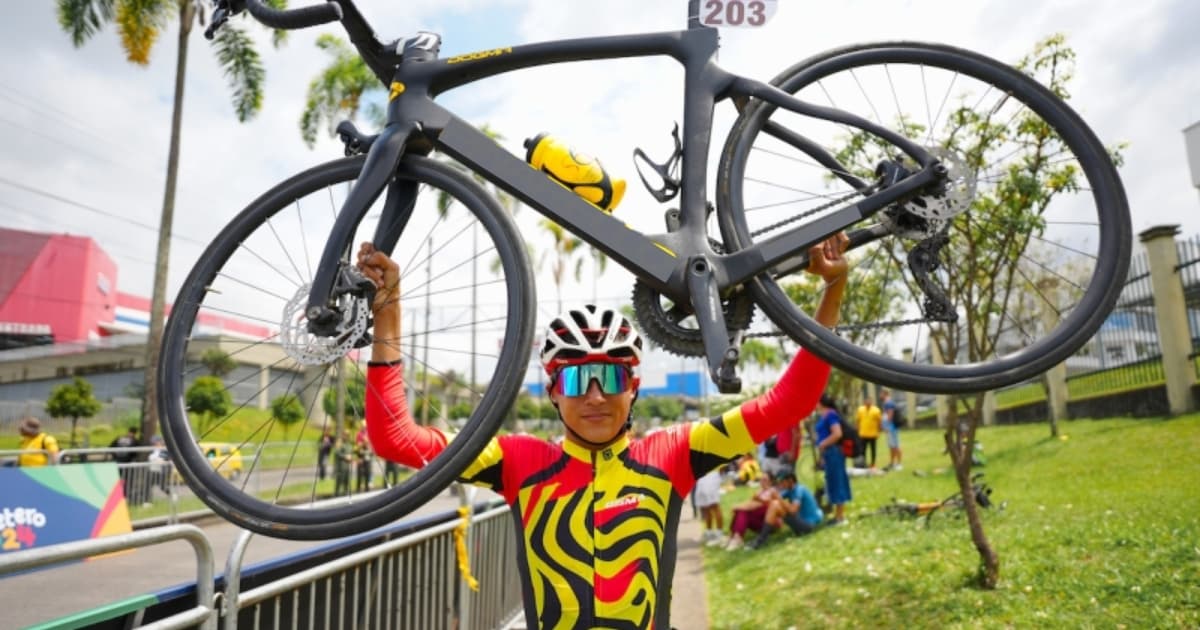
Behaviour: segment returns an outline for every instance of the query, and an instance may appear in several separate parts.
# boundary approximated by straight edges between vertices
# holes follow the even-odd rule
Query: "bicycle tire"
[[[458,477],[495,434],[518,392],[525,372],[511,367],[527,365],[533,339],[534,281],[520,235],[508,214],[481,186],[456,167],[423,157],[405,156],[395,178],[420,184],[419,202],[394,252],[413,250],[403,265],[402,307],[429,305],[425,322],[430,322],[433,288],[409,281],[415,276],[444,294],[467,290],[450,283],[465,274],[464,256],[474,265],[484,254],[470,248],[428,247],[428,261],[414,262],[430,235],[480,230],[498,260],[503,280],[471,285],[472,290],[505,302],[488,312],[498,324],[498,350],[483,363],[495,367],[489,379],[472,381],[465,395],[474,406],[462,429],[441,454],[405,480],[377,492],[325,500],[327,482],[311,474],[317,463],[307,454],[313,445],[301,430],[291,439],[286,425],[261,411],[247,411],[270,397],[276,401],[293,394],[308,418],[314,417],[318,397],[337,414],[337,380],[332,403],[320,392],[334,364],[364,373],[365,350],[343,353],[337,344],[318,352],[290,346],[282,331],[291,316],[289,303],[306,304],[306,284],[329,231],[312,230],[315,220],[331,222],[350,183],[359,175],[365,158],[361,156],[324,163],[288,179],[255,200],[219,233],[195,264],[179,292],[165,330],[158,380],[163,433],[177,467],[192,491],[220,517],[256,533],[299,541],[345,537],[387,524],[427,502]],[[217,347],[242,363],[222,388],[237,398],[217,424],[190,421],[187,405],[189,382],[195,382],[197,357],[208,347]],[[439,331],[427,323],[420,354],[416,346],[417,327],[406,331],[402,345],[409,384],[429,393],[416,376],[438,373],[430,353],[439,361],[450,355],[433,344],[452,341],[459,347],[464,343],[452,329]],[[229,459],[208,461],[198,443],[219,438],[247,452],[248,464],[238,454],[241,482],[223,479]],[[240,334],[204,335],[203,328],[224,315]],[[371,238],[374,214],[363,212],[353,244]],[[360,416],[351,391],[343,398],[347,416]],[[350,435],[327,415],[322,424],[336,434]],[[462,204],[441,214],[433,202]],[[372,476],[381,463],[376,457],[365,469]],[[275,276],[289,280],[295,294],[274,288],[289,285]],[[273,321],[280,322],[280,332],[261,324]],[[270,460],[287,467],[268,470]],[[259,389],[245,385],[257,376]],[[281,311],[275,305],[292,295]],[[419,396],[410,399],[416,415]]]
[[[900,306],[882,297],[876,312],[908,313],[910,318],[898,317],[887,336],[869,320],[846,321],[855,314],[843,312],[843,335],[819,325],[791,300],[774,274],[761,274],[748,283],[752,296],[772,323],[800,345],[834,365],[869,381],[909,391],[954,394],[991,390],[1028,379],[1067,359],[1093,336],[1115,305],[1127,273],[1132,243],[1128,202],[1109,154],[1081,118],[1052,91],[1013,68],[979,54],[943,45],[897,42],[853,46],[823,53],[793,66],[776,77],[772,84],[800,98],[845,109],[856,105],[859,115],[888,127],[924,133],[928,143],[938,132],[942,111],[953,94],[962,106],[952,112],[955,117],[967,112],[966,88],[978,86],[993,109],[982,120],[978,161],[986,167],[988,141],[1009,150],[1019,146],[1020,135],[1049,130],[1047,144],[1056,141],[1073,154],[1064,168],[1076,169],[1083,193],[1055,189],[1053,210],[1069,214],[1065,192],[1074,193],[1071,203],[1086,208],[1091,226],[1071,227],[1014,212],[1012,218],[1031,221],[1027,230],[995,230],[999,234],[1022,234],[1026,244],[1021,255],[1040,254],[1044,260],[1012,263],[1009,274],[1058,257],[1085,268],[1094,263],[1090,277],[1057,279],[1055,273],[1078,275],[1076,268],[1052,264],[1043,276],[1049,289],[1021,277],[1033,290],[1011,297],[1030,301],[1044,299],[1056,318],[1047,334],[1035,337],[1043,325],[1007,308],[996,324],[1021,343],[963,360],[939,361],[925,340],[963,334],[958,326],[901,322],[920,319],[920,296],[897,253],[904,253],[903,237],[896,235],[873,241],[853,252],[856,261],[890,262],[894,277],[870,270],[882,291],[908,292],[913,304]],[[828,170],[819,178],[825,188],[814,192],[797,183],[807,155],[789,155],[798,161],[777,168],[769,134],[761,134],[768,122],[800,127],[810,123],[757,99],[742,111],[727,137],[718,169],[718,225],[727,247],[741,250],[755,242],[755,230],[746,217],[758,207],[766,211],[754,221],[777,221],[782,211],[786,220],[804,216],[802,211],[772,208],[766,199],[773,193],[747,172],[748,165],[776,168],[790,176],[787,195],[812,194],[814,204],[854,196],[854,191]],[[993,185],[997,200],[1012,197],[1010,182],[972,165],[969,159],[959,159],[962,174],[954,186],[973,194],[964,212],[942,222],[947,231],[977,229],[1005,217],[1000,213],[986,214],[974,207],[991,201],[980,188]],[[833,125],[817,130],[814,123],[800,132],[808,136],[809,128],[846,156],[868,156],[882,141],[849,134],[849,141],[864,143],[858,148],[837,136],[848,130]],[[1052,233],[1072,239],[1066,249],[1085,242],[1081,258],[1049,250]],[[950,74],[942,102],[930,102],[929,75]],[[921,87],[925,92],[924,110],[906,119],[905,98]],[[1011,114],[1015,130],[986,137],[989,124]],[[870,78],[883,89],[885,103],[873,101],[866,91]],[[912,361],[895,358],[906,342],[915,351]],[[974,290],[998,276],[980,276]],[[829,91],[844,86],[847,91],[836,99]],[[970,321],[973,314],[960,312],[959,322]],[[970,255],[950,262],[972,264]],[[854,280],[865,276],[853,275],[848,292],[856,291]],[[893,234],[905,231],[895,220]],[[1043,167],[1061,168],[1047,161]],[[862,174],[870,176],[870,162]],[[903,279],[903,285],[888,284]]]

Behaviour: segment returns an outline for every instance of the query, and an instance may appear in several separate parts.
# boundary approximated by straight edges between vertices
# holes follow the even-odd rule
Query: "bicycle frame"
[[[941,165],[920,147],[892,131],[845,112],[804,102],[773,86],[724,71],[713,62],[718,46],[718,30],[699,25],[697,0],[690,1],[689,28],[681,31],[573,39],[492,49],[443,59],[436,58],[436,35],[397,56],[377,40],[351,1],[342,0],[344,25],[370,67],[382,79],[392,63],[387,124],[370,147],[362,173],[344,203],[328,241],[311,288],[308,310],[311,321],[327,312],[342,256],[358,222],[386,187],[408,144],[424,139],[508,193],[597,248],[668,298],[693,305],[715,375],[722,354],[728,360],[729,347],[719,300],[737,286],[787,260],[806,253],[807,248],[890,205],[914,195],[941,175]],[[674,58],[684,69],[683,149],[679,230],[650,236],[639,233],[556,183],[435,102],[436,95],[485,78],[521,69],[567,62],[665,55]],[[707,200],[707,166],[715,104],[728,98],[737,102],[752,97],[797,113],[858,128],[893,142],[920,166],[920,170],[894,184],[832,211],[828,215],[733,253],[718,254],[711,249],[706,232]],[[390,252],[408,220],[415,201],[416,187],[390,184],[382,218],[374,240],[377,248]],[[779,128],[767,130],[838,173],[847,171],[833,156],[800,135]],[[849,174],[839,175],[860,191],[868,186]]]

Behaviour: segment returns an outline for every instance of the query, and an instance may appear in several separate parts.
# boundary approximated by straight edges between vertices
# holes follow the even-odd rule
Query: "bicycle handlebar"
[[[264,4],[259,0],[246,0],[246,8],[255,19],[267,26],[278,29],[287,30],[295,30],[342,20],[343,16],[342,8],[338,3],[331,0],[322,5],[316,5],[284,10],[278,10]]]

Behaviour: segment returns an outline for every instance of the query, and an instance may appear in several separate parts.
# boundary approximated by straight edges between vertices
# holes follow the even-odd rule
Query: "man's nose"
[[[589,380],[588,387],[586,391],[586,399],[590,401],[604,401],[604,395],[598,379],[593,378]]]

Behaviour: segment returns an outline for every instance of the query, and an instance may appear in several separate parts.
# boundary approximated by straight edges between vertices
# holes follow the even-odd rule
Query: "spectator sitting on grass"
[[[766,542],[772,533],[785,524],[798,536],[803,536],[815,530],[824,521],[824,515],[811,491],[802,484],[798,483],[793,473],[786,473],[780,477],[778,485],[779,499],[773,501],[769,504],[764,520],[764,525],[756,538],[746,545],[750,548],[758,548]]]
[[[763,475],[759,478],[760,488],[751,498],[732,508],[732,521],[730,538],[725,549],[733,550],[741,548],[747,531],[761,531],[764,527],[767,510],[772,501],[778,500],[779,494],[774,485],[774,481],[769,473]]]

